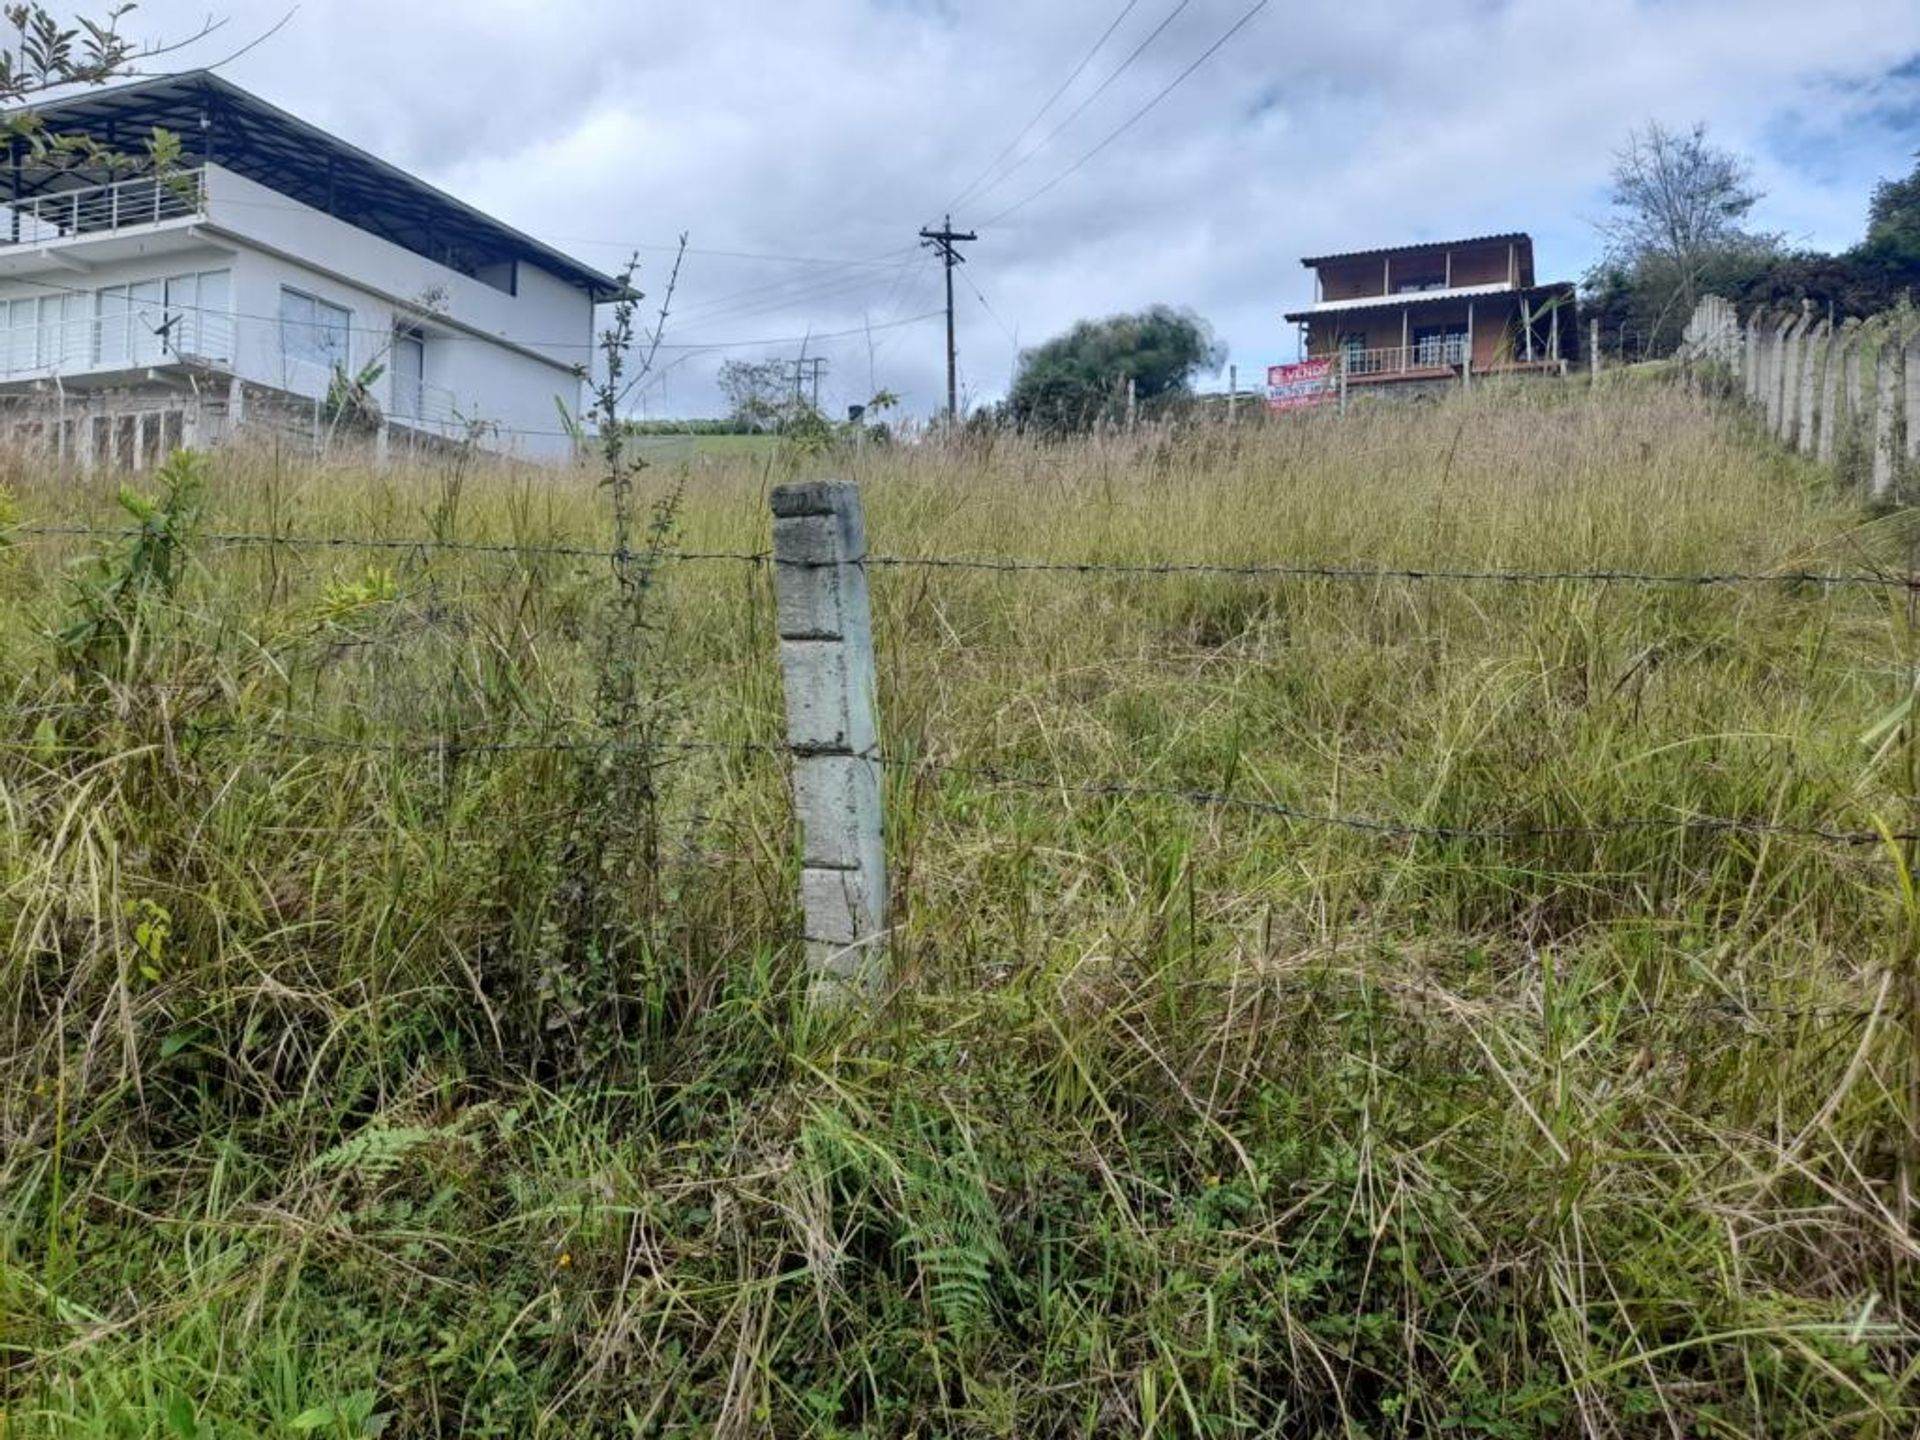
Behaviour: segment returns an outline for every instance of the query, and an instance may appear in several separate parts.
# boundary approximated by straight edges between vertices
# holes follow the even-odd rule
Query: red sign
[[[1270,366],[1267,375],[1268,407],[1274,411],[1288,411],[1315,407],[1335,396],[1335,358],[1322,357],[1289,364]]]

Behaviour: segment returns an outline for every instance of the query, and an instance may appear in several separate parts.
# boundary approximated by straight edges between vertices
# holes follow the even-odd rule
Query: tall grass
[[[1899,592],[875,569],[899,985],[871,1016],[809,1015],[798,956],[779,691],[765,566],[689,559],[659,571],[645,655],[648,746],[607,746],[592,722],[612,571],[553,549],[606,547],[611,528],[591,478],[465,466],[383,474],[232,451],[211,460],[198,513],[118,627],[73,638],[130,542],[14,532],[0,581],[0,1435],[1911,1435],[1920,1421],[1911,1200],[1919,907],[1903,847],[1608,823],[1713,816],[1862,831],[1912,829],[1913,615]],[[1594,395],[1492,390],[1469,401],[1241,429],[719,461],[643,476],[639,505],[682,488],[682,549],[764,551],[770,483],[824,473],[862,482],[874,549],[886,555],[1670,572],[1907,568],[1912,516],[1871,516],[1739,419],[1672,390],[1621,386]],[[8,462],[16,526],[125,522],[109,484]],[[1476,838],[1370,832],[1101,787],[1244,795],[1327,814],[1524,833]],[[472,541],[508,552],[213,544],[227,532]],[[612,766],[657,763],[650,787],[611,784]]]

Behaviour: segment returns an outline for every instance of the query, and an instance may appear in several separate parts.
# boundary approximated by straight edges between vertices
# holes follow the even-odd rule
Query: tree
[[[728,405],[730,418],[749,432],[777,429],[787,417],[790,406],[786,366],[779,360],[756,362],[729,359],[720,368],[716,382]]]
[[[1862,258],[1905,267],[1920,267],[1920,154],[1913,169],[1904,179],[1882,181],[1876,185],[1870,201],[1868,230],[1864,241],[1856,253]]]
[[[174,42],[139,44],[121,32],[121,23],[136,7],[131,3],[113,3],[98,19],[80,15],[68,23],[40,4],[0,3],[0,103],[8,112],[0,121],[0,138],[35,164],[48,167],[95,166],[112,172],[143,162],[157,173],[177,161],[181,149],[178,137],[157,129],[141,139],[141,154],[137,158],[85,136],[50,133],[32,105],[50,93],[73,88],[96,87],[134,74],[137,68],[201,42],[225,23],[209,19],[190,35]]]
[[[1712,290],[1749,282],[1779,254],[1779,237],[1745,230],[1742,224],[1761,197],[1742,158],[1709,142],[1703,124],[1682,133],[1652,121],[1633,132],[1615,155],[1609,197],[1614,213],[1599,226],[1607,241],[1606,259],[1588,277],[1588,290],[1620,316],[1621,329],[1638,331],[1645,350],[1658,354],[1675,344],[1700,297]]]
[[[1133,382],[1137,402],[1145,408],[1188,393],[1192,377],[1202,370],[1217,371],[1226,355],[1207,322],[1193,313],[1159,305],[1138,313],[1079,323],[1066,334],[1022,355],[1007,407],[1017,424],[1051,430],[1078,430],[1121,412],[1129,380]]]

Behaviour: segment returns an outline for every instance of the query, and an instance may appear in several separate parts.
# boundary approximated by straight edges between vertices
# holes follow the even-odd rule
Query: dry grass
[[[1913,752],[1905,726],[1874,727],[1911,694],[1916,640],[1906,597],[1866,591],[875,570],[901,984],[879,1015],[829,1025],[796,1004],[792,856],[780,769],[757,751],[662,755],[656,811],[609,756],[472,743],[593,740],[609,580],[604,565],[531,547],[604,544],[609,527],[591,478],[479,470],[372,475],[233,454],[216,461],[201,530],[451,538],[526,546],[518,555],[188,545],[198,568],[103,661],[57,651],[85,541],[22,536],[0,563],[0,927],[0,1434],[747,1435],[1909,1435],[1920,1420],[1910,1204],[1916,909],[1902,848],[1658,828],[1473,840],[1372,834],[1231,808],[1089,793],[1101,784],[1232,792],[1321,812],[1516,831],[1712,815],[1859,830],[1912,824]],[[1627,385],[1191,434],[719,462],[647,477],[655,499],[682,487],[678,541],[687,550],[762,551],[768,485],[795,474],[859,478],[875,549],[891,556],[1708,572],[1906,567],[1911,517],[1869,516],[1736,420],[1669,389]],[[650,630],[628,637],[646,675],[645,738],[777,742],[781,715],[764,567],[689,560],[659,567]],[[17,466],[10,485],[25,522],[109,518],[102,487]]]

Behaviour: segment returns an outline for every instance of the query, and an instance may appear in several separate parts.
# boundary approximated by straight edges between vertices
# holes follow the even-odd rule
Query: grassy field
[[[207,462],[204,502],[149,511],[138,544],[29,528],[126,521],[107,484],[6,462],[13,518],[0,592],[0,1435],[7,1436],[1910,1436],[1920,1424],[1920,1250],[1913,1233],[1920,923],[1907,843],[1857,838],[1917,826],[1913,611],[1897,588],[873,570],[899,983],[873,1014],[823,1017],[805,1009],[767,570],[746,560],[666,560],[617,577],[603,558],[612,524],[594,478],[459,468],[382,475],[234,452]],[[1733,415],[1665,386],[1620,384],[1185,434],[797,458],[763,453],[646,472],[641,496],[676,549],[764,551],[769,484],[829,474],[862,481],[874,551],[890,556],[1689,572],[1909,569],[1914,516],[1865,510]],[[1213,793],[1478,836],[1373,830],[1108,787]],[[222,544],[239,532],[500,544],[506,551]],[[1701,816],[1770,823],[1780,830],[1682,827]]]

